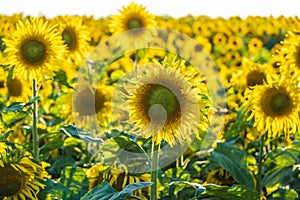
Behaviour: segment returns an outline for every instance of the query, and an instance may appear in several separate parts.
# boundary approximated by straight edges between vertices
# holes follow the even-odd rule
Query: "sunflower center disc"
[[[64,30],[62,34],[63,40],[64,40],[66,45],[67,45],[68,49],[74,49],[75,47],[75,40],[74,36],[71,31],[65,30]]]
[[[22,185],[22,179],[21,174],[12,167],[7,165],[3,166],[5,167],[0,167],[0,178],[1,176],[0,183],[0,197],[7,197],[12,196],[18,193]]]
[[[247,85],[248,87],[258,85],[262,85],[266,78],[264,73],[262,73],[257,71],[254,71],[250,72],[247,76]]]
[[[279,115],[283,114],[289,111],[291,105],[291,101],[289,96],[287,94],[283,93],[280,93],[273,95],[270,101],[270,106],[272,110],[273,113]]]
[[[22,92],[22,83],[17,79],[11,79],[7,84],[8,91],[11,96],[17,97],[21,96]]]
[[[169,121],[173,119],[178,116],[178,113],[180,113],[180,104],[175,94],[168,88],[161,85],[155,84],[152,88],[147,99],[147,103],[149,110],[152,106],[156,106],[158,108],[157,105],[161,105],[160,109],[153,109],[151,111],[151,116],[150,116],[152,120],[159,121],[165,119],[164,115],[164,111],[162,114],[162,106],[167,116],[167,120]]]
[[[138,19],[134,18],[133,18],[129,20],[128,19],[127,27],[128,25],[128,30],[140,28],[144,27],[143,26],[142,22]]]
[[[33,64],[37,64],[41,62],[44,58],[46,53],[46,49],[44,45],[44,44],[37,40],[28,40],[30,41],[26,41],[22,46],[22,54],[24,58],[28,63]]]

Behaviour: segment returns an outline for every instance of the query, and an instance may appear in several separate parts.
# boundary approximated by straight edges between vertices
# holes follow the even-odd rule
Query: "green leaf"
[[[148,155],[144,150],[144,149],[131,139],[127,137],[123,136],[119,136],[112,138],[105,141],[102,146],[103,152],[103,154],[105,161],[108,165],[112,165],[117,159],[126,165],[129,171],[134,171],[139,172],[144,170],[145,171],[150,171],[150,166],[146,163],[151,163]]]
[[[294,144],[284,149],[282,149],[278,148],[273,150],[268,154],[266,159],[264,163],[264,176],[262,180],[263,185],[268,187],[272,187],[279,183],[283,185],[287,185],[294,180],[293,176],[292,176],[294,165],[295,165],[300,162],[300,155],[299,148]]]
[[[205,186],[206,190],[197,198],[202,197],[209,197],[220,198],[223,200],[242,200],[240,199],[247,200],[259,200],[259,196],[257,192],[248,188],[244,186],[239,185],[235,185],[231,187],[227,186],[220,186],[212,184],[208,184]]]
[[[276,191],[273,193],[272,193],[271,197],[268,197],[268,200],[294,200],[299,197],[298,196],[297,192],[293,190],[289,190],[280,188],[280,189]]]
[[[224,135],[225,138],[229,138],[236,137],[243,131],[244,131],[249,127],[251,126],[251,120],[250,122],[246,121],[244,115],[244,111],[243,107],[241,107],[238,112],[234,123],[232,123],[226,131]]]
[[[25,104],[26,103],[18,102],[14,102],[12,103],[7,107],[6,107],[2,110],[12,112],[17,112],[22,110]]]
[[[44,181],[45,187],[38,195],[38,199],[43,199],[50,200],[54,198],[57,199],[65,199],[75,195],[74,194],[69,188],[62,184],[53,180],[54,179],[47,179],[47,180],[45,183]]]
[[[106,200],[110,200],[111,198],[117,191],[113,188],[106,182],[103,182],[100,184],[88,193],[84,195],[81,199],[82,200],[99,200],[97,199]]]
[[[37,96],[33,97],[33,98],[29,100],[30,101],[26,103],[23,107],[25,107],[31,105],[35,102],[39,100],[40,98],[40,96]]]
[[[101,143],[104,141],[100,138],[94,138],[92,137],[90,132],[83,131],[82,129],[75,127],[77,126],[71,125],[66,125],[59,129],[59,131],[70,137],[83,140],[87,142],[92,142]]]
[[[89,183],[85,172],[82,168],[78,167],[74,167],[68,166],[63,169],[59,182],[70,189],[73,193],[72,198],[69,199],[79,199],[88,191]]]
[[[132,195],[133,191],[141,189],[145,187],[148,187],[152,185],[152,182],[138,182],[136,183],[130,184],[125,186],[121,191],[113,195],[110,200],[116,200],[125,199],[126,197],[130,197]]]
[[[197,197],[202,194],[205,190],[205,188],[201,185],[197,183],[194,183],[186,181],[174,181],[169,184],[170,185],[175,185],[176,187],[174,193],[178,195],[178,199],[183,199],[181,200],[188,198]]]
[[[54,74],[53,80],[69,88],[74,89],[67,81],[67,77],[65,73],[61,71],[54,71],[55,75]]]
[[[104,182],[100,184],[91,191],[82,197],[81,200],[99,200],[97,199],[106,200],[121,200],[126,198],[127,197],[131,197],[133,192],[134,191],[142,188],[151,186],[153,184],[150,182],[143,182],[135,183],[125,186],[119,193],[106,182]]]
[[[211,153],[211,157],[212,161],[221,167],[229,171],[233,178],[237,181],[242,185],[244,185],[252,189],[254,189],[254,182],[252,177],[246,164],[246,159],[247,155],[246,151],[243,150],[231,144],[227,143],[218,143],[216,149]]]

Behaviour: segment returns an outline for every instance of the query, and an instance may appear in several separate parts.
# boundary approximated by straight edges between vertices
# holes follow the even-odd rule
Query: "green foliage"
[[[55,74],[53,78],[53,81],[60,83],[62,85],[66,86],[68,88],[75,89],[68,83],[67,78],[67,77],[65,73],[66,72],[58,71],[54,71],[54,75]]]
[[[67,199],[78,200],[88,191],[88,187],[89,183],[84,170],[83,169],[78,167],[74,168],[70,166],[66,166],[63,170],[59,179],[57,182],[50,179],[47,180],[45,189],[43,191],[40,195],[45,196],[49,199],[54,197],[57,199]]]
[[[218,143],[216,148],[211,154],[211,160],[219,166],[229,171],[233,178],[237,181],[242,185],[246,186],[252,189],[254,189],[254,182],[252,177],[246,164],[247,153],[246,151],[228,143]]]
[[[81,200],[99,200],[97,199],[106,200],[121,200],[126,198],[127,197],[135,198],[138,199],[142,199],[138,197],[137,197],[132,194],[133,192],[134,191],[142,188],[151,186],[153,184],[150,182],[143,182],[130,184],[126,186],[119,192],[118,192],[113,188],[106,182],[104,182],[100,184],[91,191],[82,197]]]
[[[144,150],[143,148],[130,138],[129,138],[125,136],[116,136],[105,141],[102,146],[103,152],[103,154],[105,161],[108,165],[112,165],[114,162],[118,160],[119,162],[123,163],[127,166],[130,171],[141,172],[150,170],[150,165],[145,163],[150,163],[150,159],[148,155]]]

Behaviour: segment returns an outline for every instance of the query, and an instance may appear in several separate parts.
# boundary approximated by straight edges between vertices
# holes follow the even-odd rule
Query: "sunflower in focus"
[[[43,162],[41,166],[33,162],[30,158],[25,156],[21,158],[16,161],[11,161],[9,154],[11,154],[8,152],[13,150],[9,149],[5,143],[1,142],[0,145],[0,175],[1,179],[0,184],[0,198],[4,198],[4,200],[12,200],[19,199],[23,200],[30,199],[37,199],[37,195],[40,190],[40,188],[44,188],[44,184],[43,184],[38,180],[44,180],[49,177],[45,169],[48,165]]]
[[[198,95],[199,94],[203,94],[203,88],[197,87],[201,85],[197,76],[188,68],[184,67],[184,62],[174,60],[169,65],[161,64],[148,64],[138,70],[136,76],[125,86],[126,100],[124,101],[128,103],[129,117],[129,121],[134,124],[134,130],[140,130],[139,133],[142,137],[148,138],[152,137],[152,141],[158,144],[163,140],[172,146],[179,142],[181,143],[190,136],[192,132],[197,134],[198,130],[198,124],[199,118],[204,118],[200,112],[200,107],[202,107],[202,103]],[[165,63],[167,63],[165,58]]]
[[[65,50],[65,46],[55,26],[49,23],[43,18],[26,18],[25,21],[19,21],[16,25],[16,30],[9,36],[4,38],[3,40],[6,46],[5,53],[7,53],[6,64],[14,68],[14,76],[22,79],[29,80],[36,79],[41,82],[46,76],[51,76],[53,72],[64,54]]]
[[[245,106],[245,114],[248,115],[247,120],[254,120],[254,125],[261,134],[263,134],[267,132],[270,137],[275,137],[282,134],[288,139],[290,134],[295,134],[300,124],[299,121],[299,101],[300,93],[296,83],[291,77],[282,76],[277,78],[274,82],[274,80],[267,80],[266,84],[260,85],[256,85],[252,90],[248,89],[245,91],[246,100],[243,105]]]
[[[54,19],[54,22],[58,24],[60,33],[64,42],[67,47],[66,60],[69,65],[74,66],[72,65],[79,66],[82,62],[83,60],[87,55],[90,49],[89,46],[90,36],[87,26],[84,25],[83,22],[82,18],[78,16],[71,16],[65,15],[67,16],[59,16]],[[68,69],[63,69],[64,71],[68,71]]]
[[[120,14],[118,15],[113,15],[109,21],[108,25],[109,29],[112,34],[116,34],[121,33],[125,31],[131,31],[126,33],[125,38],[122,38],[118,39],[120,43],[124,44],[128,43],[128,40],[134,42],[134,47],[136,47],[142,44],[146,44],[147,40],[152,33],[148,31],[146,31],[142,28],[152,27],[156,27],[157,25],[155,20],[155,16],[147,11],[146,8],[133,2],[132,2],[126,7],[123,6],[123,10],[119,10]]]

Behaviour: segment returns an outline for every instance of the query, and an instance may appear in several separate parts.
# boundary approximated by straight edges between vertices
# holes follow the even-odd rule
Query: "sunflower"
[[[74,115],[75,122],[79,127],[86,128],[93,124],[95,125],[96,121],[100,126],[106,126],[112,120],[111,105],[111,100],[113,88],[112,86],[100,83],[96,86],[98,87],[93,87],[85,85],[78,85],[77,90],[73,94],[73,104],[72,104]]]
[[[12,67],[14,66],[14,76],[23,79],[29,80],[36,79],[40,81],[46,76],[52,75],[53,71],[58,64],[62,57],[65,51],[65,47],[61,39],[61,36],[59,35],[55,26],[50,24],[42,18],[28,18],[24,21],[19,21],[16,25],[16,30],[9,36],[3,39],[6,46],[5,52],[7,53],[6,63]]]
[[[219,32],[220,33],[216,33],[213,37],[213,44],[216,46],[222,46],[226,44],[227,42],[227,35],[225,33]]]
[[[256,85],[262,85],[266,80],[266,79],[270,77],[271,72],[267,66],[268,65],[262,65],[254,62],[244,57],[242,60],[242,65],[240,70],[239,70],[232,76],[231,81],[231,85],[241,92],[242,93],[247,89],[245,88],[250,88]]]
[[[237,36],[230,36],[228,40],[227,48],[234,51],[240,50],[243,46],[243,41],[241,37]]]
[[[246,99],[244,103],[245,110],[245,114],[248,115],[247,121],[254,120],[254,127],[263,135],[266,131],[270,137],[275,137],[283,133],[286,138],[289,138],[289,134],[295,134],[298,128],[299,124],[299,101],[300,93],[295,81],[290,77],[284,76],[280,76],[273,80],[267,80],[266,84],[260,85],[256,85],[253,90],[247,89],[245,93]]]
[[[150,174],[141,174],[137,175],[129,173],[126,166],[121,164],[117,165],[118,164],[114,164],[110,169],[107,174],[107,177],[104,179],[109,182],[110,185],[118,191],[120,191],[127,185],[140,182],[150,182]],[[133,192],[133,195],[139,196],[143,199],[148,199],[145,195],[146,193],[146,195],[150,193],[150,189],[151,188],[147,187],[146,188],[140,189]]]
[[[262,50],[263,44],[263,43],[260,39],[256,38],[251,38],[249,42],[248,43],[248,50],[250,54],[254,54],[258,52],[261,48]]]
[[[210,172],[209,173],[204,184],[215,184],[225,186],[230,186],[237,183],[232,177],[230,173],[224,169],[222,168],[217,168],[219,169],[215,169]]]
[[[133,174],[129,173],[126,166],[121,164],[116,165],[118,164],[114,163],[111,167],[109,167],[103,163],[97,163],[87,170],[87,176],[89,180],[89,189],[91,190],[95,187],[102,182],[107,182],[114,188],[118,191],[121,191],[126,185],[135,183],[140,182],[150,182],[150,174]],[[145,195],[149,193],[149,188],[142,188],[144,189],[137,190],[133,192],[133,194],[143,198],[141,199],[147,199]]]
[[[143,29],[143,28],[150,27],[154,27],[157,25],[155,20],[155,16],[149,13],[146,8],[133,2],[132,2],[126,7],[123,6],[123,10],[119,10],[120,14],[111,16],[111,18],[108,25],[109,29],[112,34],[117,34],[126,31],[130,31],[123,34],[124,38],[118,38],[120,43],[125,44],[129,41],[134,42],[133,47],[137,47],[142,44],[146,44],[148,36],[152,33]]]
[[[289,31],[286,35],[284,40],[282,42],[282,47],[279,52],[279,56],[280,55],[285,59],[281,60],[283,61],[282,66],[285,68],[289,68],[290,71],[299,71],[300,69],[300,32],[293,32]]]
[[[126,105],[123,106],[129,111],[129,123],[132,123],[134,126],[133,130],[140,130],[139,133],[142,137],[148,138],[152,137],[152,141],[158,144],[163,140],[172,146],[179,142],[181,143],[190,136],[192,132],[197,133],[197,131],[199,118],[204,118],[200,112],[200,108],[204,107],[202,102],[197,94],[204,94],[205,90],[201,83],[201,77],[198,77],[192,67],[185,67],[184,62],[178,61],[175,59],[169,64],[166,58],[163,64],[147,64],[139,68],[136,75],[124,86],[125,94],[125,99]]]
[[[66,45],[68,50],[65,57],[67,62],[66,64],[78,66],[82,63],[83,60],[87,55],[90,49],[89,46],[90,36],[87,26],[84,25],[81,17],[77,16],[71,16],[65,15],[67,16],[59,16],[54,19],[54,22],[58,24],[59,26],[59,30],[63,40]],[[63,69],[64,71],[68,71],[70,69]]]
[[[44,188],[44,184],[41,183],[40,180],[44,180],[49,177],[44,168],[48,166],[46,163],[42,162],[41,166],[33,162],[29,157],[25,156],[16,161],[11,161],[8,151],[13,151],[6,146],[0,143],[1,150],[0,148],[0,175],[1,179],[0,184],[0,198],[4,198],[4,200],[11,200],[20,199],[24,200],[28,198],[31,199],[37,199],[37,195],[40,190],[40,188]],[[5,148],[5,151],[2,149]]]

